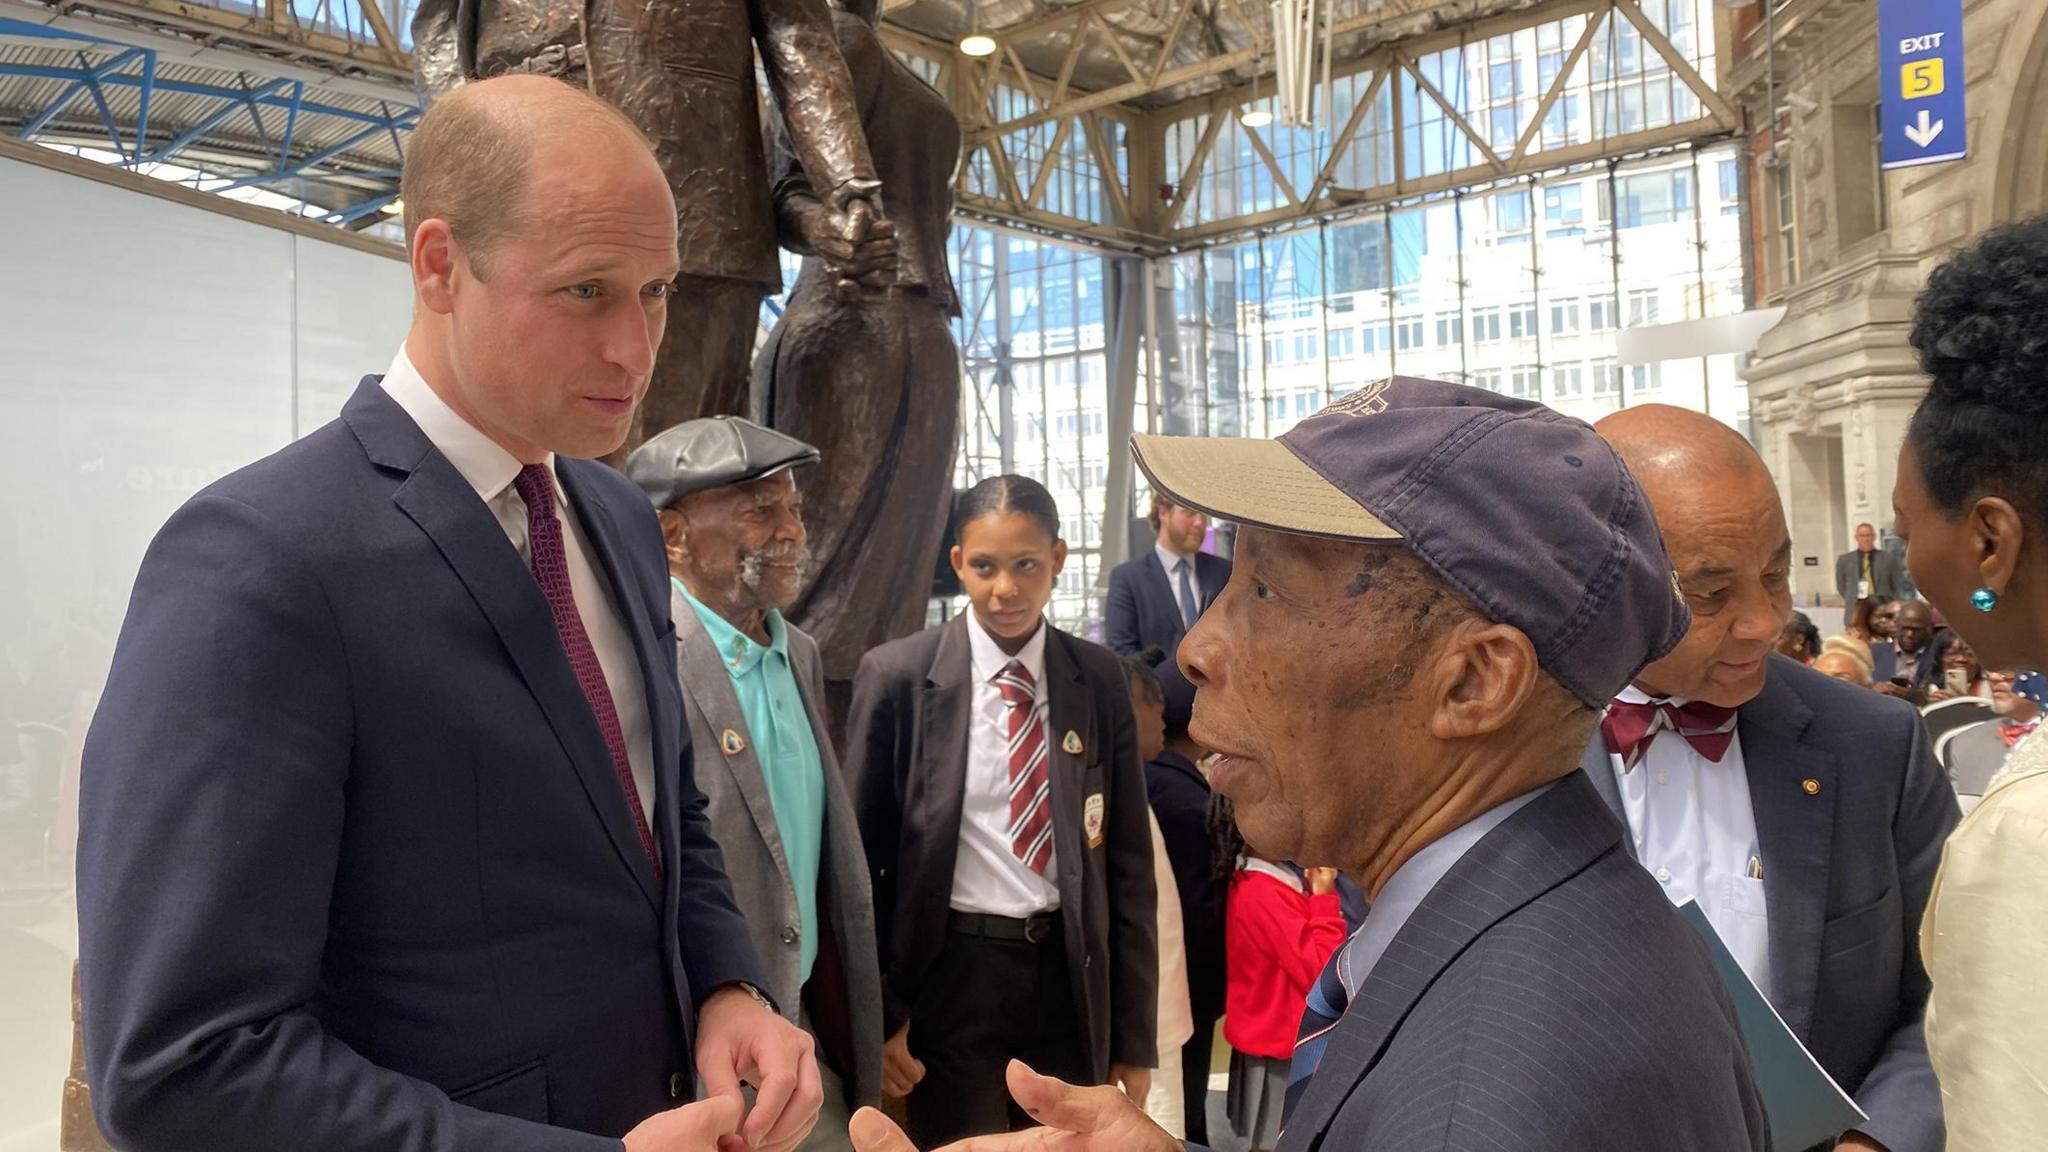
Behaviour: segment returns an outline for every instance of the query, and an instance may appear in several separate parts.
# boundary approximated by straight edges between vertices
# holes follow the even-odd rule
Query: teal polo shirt
[[[779,612],[769,611],[765,620],[772,643],[763,647],[692,596],[680,581],[671,581],[698,617],[721,656],[750,731],[746,735],[762,771],[799,908],[801,981],[808,982],[817,953],[819,872],[823,845],[825,794],[821,756],[789,654],[787,627]]]

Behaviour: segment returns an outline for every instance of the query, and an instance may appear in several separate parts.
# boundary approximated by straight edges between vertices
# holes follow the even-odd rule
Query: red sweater
[[[1233,1048],[1248,1055],[1283,1060],[1292,1056],[1308,992],[1347,934],[1339,897],[1333,893],[1311,894],[1261,870],[1239,870],[1233,878],[1228,895],[1226,937],[1227,977],[1225,1039]]]

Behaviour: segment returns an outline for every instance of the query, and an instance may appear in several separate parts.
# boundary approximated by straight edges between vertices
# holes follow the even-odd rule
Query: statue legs
[[[758,332],[761,304],[769,293],[766,285],[736,279],[687,275],[680,276],[669,306],[667,327],[648,392],[641,405],[636,430],[623,451],[656,434],[689,419],[719,415],[749,415],[750,365]]]
[[[807,269],[790,307],[757,361],[756,371],[774,428],[818,446],[822,463],[799,472],[813,559],[808,587],[788,615],[817,640],[836,711],[865,651],[924,627],[934,564],[950,511],[959,404],[959,361],[947,314],[921,293],[897,291],[842,301]]]

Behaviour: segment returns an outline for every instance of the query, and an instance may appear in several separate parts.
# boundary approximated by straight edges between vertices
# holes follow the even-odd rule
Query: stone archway
[[[2002,135],[1993,206],[1994,220],[2008,220],[2048,211],[2048,15],[2044,15],[2036,26],[2007,103],[2010,113]]]

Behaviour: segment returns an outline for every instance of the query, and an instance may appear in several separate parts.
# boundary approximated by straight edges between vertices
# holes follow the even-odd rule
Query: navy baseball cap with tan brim
[[[1395,376],[1346,395],[1275,440],[1137,435],[1131,440],[1136,461],[1158,491],[1175,502],[1229,521],[1282,532],[1346,540],[1399,542],[1470,599],[1481,612],[1528,635],[1543,669],[1592,707],[1603,707],[1648,664],[1674,649],[1691,624],[1650,505],[1623,461],[1588,425],[1537,403],[1448,382]]]

